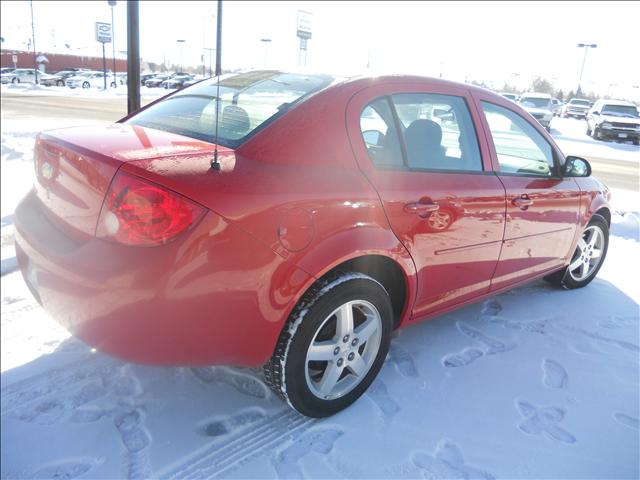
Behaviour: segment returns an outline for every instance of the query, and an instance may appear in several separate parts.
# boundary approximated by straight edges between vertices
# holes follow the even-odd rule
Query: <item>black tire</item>
[[[292,312],[283,329],[272,357],[263,367],[265,381],[273,391],[288,402],[290,406],[303,415],[319,418],[332,415],[354,403],[366,390],[375,378],[382,366],[388,352],[393,324],[393,314],[391,302],[387,291],[374,279],[361,273],[345,272],[338,272],[318,281],[302,298]],[[360,380],[354,380],[355,386],[341,396],[331,399],[321,398],[313,393],[307,382],[307,353],[312,342],[330,326],[333,311],[351,301],[363,301],[373,305],[379,314],[381,322],[379,347],[369,368]],[[352,374],[344,362],[341,380]],[[351,348],[349,339],[345,344],[344,351],[339,354],[338,359]],[[366,346],[366,341],[356,347],[361,353]],[[323,378],[332,361],[326,363],[324,372],[319,375]],[[328,331],[329,338],[336,339],[337,331],[333,335]],[[354,324],[357,328],[357,318],[354,314]]]
[[[15,77],[12,79],[12,83],[15,84],[21,83],[20,82],[19,78]]]
[[[577,246],[568,266],[559,271],[544,277],[547,282],[565,289],[572,289],[581,288],[589,284],[596,276],[605,260],[608,248],[609,238],[609,227],[605,218],[598,214],[594,214],[584,231],[586,232],[590,227],[597,227],[603,232],[603,242],[601,255],[599,258],[599,263],[595,266],[594,270],[587,275],[584,279],[578,280],[571,275],[570,266],[574,260],[580,259],[580,250]]]
[[[56,83],[56,86],[60,87],[64,87],[65,85],[64,81],[60,80],[59,79]]]
[[[597,140],[600,140],[600,133],[598,128],[597,126],[593,129],[592,133],[592,137]]]
[[[637,146],[640,145],[640,139],[636,138],[634,139],[633,140],[633,145]]]
[[[592,131],[587,123],[586,135],[591,137]]]
[[[83,81],[82,87],[83,89],[87,89],[90,88],[90,83],[85,81],[84,83]]]
[[[115,82],[111,82],[110,86],[111,88],[115,88],[116,87],[116,83]]]

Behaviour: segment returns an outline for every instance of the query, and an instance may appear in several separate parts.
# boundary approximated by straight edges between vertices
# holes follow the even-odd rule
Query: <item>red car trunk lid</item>
[[[120,166],[126,162],[170,156],[196,155],[212,151],[214,145],[178,135],[137,126],[114,124],[115,125],[73,128],[51,131],[41,134],[36,141],[34,154],[36,174],[35,189],[49,217],[68,232],[78,237],[93,237],[103,201],[112,179]]]

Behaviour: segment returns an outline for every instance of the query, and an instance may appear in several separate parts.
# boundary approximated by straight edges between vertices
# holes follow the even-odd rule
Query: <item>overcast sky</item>
[[[540,75],[567,89],[576,89],[584,52],[577,43],[595,43],[599,47],[589,50],[583,78],[583,89],[599,89],[603,93],[622,89],[640,99],[640,73],[638,42],[640,27],[640,2],[325,2],[303,1],[268,2],[224,1],[223,14],[223,68],[262,68],[265,62],[265,46],[261,38],[272,39],[267,48],[267,66],[282,68],[297,67],[299,59],[299,40],[296,36],[297,9],[313,13],[313,37],[309,42],[307,67],[313,70],[348,74],[370,72],[414,73],[460,80],[483,80],[501,85],[502,81],[527,83],[532,75]],[[184,64],[199,65],[203,47],[215,47],[215,1],[167,2],[140,1],[141,56],[148,61],[181,63],[177,39],[185,39],[182,55]],[[111,22],[110,8],[106,0],[78,2],[33,1],[37,50],[45,50],[56,44],[59,50],[66,42],[73,48],[100,50],[94,38],[95,21]],[[1,28],[5,48],[25,47],[31,34],[29,1],[1,1]],[[126,51],[126,2],[119,0],[115,9],[115,34],[117,51]]]

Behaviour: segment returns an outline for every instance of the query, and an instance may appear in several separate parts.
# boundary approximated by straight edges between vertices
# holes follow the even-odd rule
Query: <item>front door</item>
[[[352,143],[359,164],[380,195],[392,229],[413,257],[418,275],[417,295],[413,310],[414,319],[488,292],[500,252],[504,228],[505,192],[501,182],[492,171],[486,143],[476,135],[477,112],[469,107],[466,89],[436,85],[430,87],[423,84],[398,84],[373,87],[354,96],[348,108],[348,117],[358,114],[359,130],[350,129]]]
[[[568,260],[578,221],[580,198],[580,190],[574,178],[562,178],[559,174],[560,154],[538,129],[522,116],[509,108],[486,101],[480,101],[480,108],[485,113],[486,125],[493,143],[495,165],[498,175],[506,190],[506,219],[504,243],[492,284],[493,291],[520,280],[562,267]]]

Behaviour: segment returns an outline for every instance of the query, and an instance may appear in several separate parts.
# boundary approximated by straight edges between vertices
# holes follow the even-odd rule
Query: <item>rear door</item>
[[[418,318],[487,292],[499,257],[504,228],[505,192],[501,183],[492,171],[490,158],[485,140],[477,136],[475,127],[478,117],[465,89],[449,87],[438,82],[426,83],[385,84],[368,88],[355,95],[348,106],[347,124],[355,155],[362,170],[379,193],[391,226],[396,235],[412,255],[418,274],[417,294],[412,317]]]
[[[473,93],[479,98],[478,107],[484,113],[483,119],[492,152],[495,169],[506,190],[506,219],[504,243],[492,284],[492,290],[562,267],[568,260],[578,221],[580,201],[580,190],[574,178],[562,178],[559,173],[563,159],[560,152],[539,128],[505,102],[497,102],[491,97]]]

